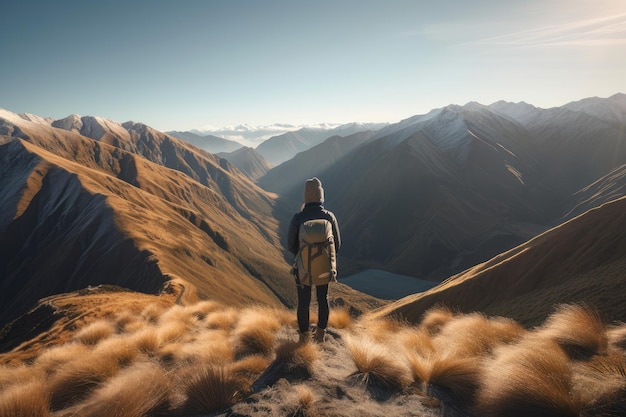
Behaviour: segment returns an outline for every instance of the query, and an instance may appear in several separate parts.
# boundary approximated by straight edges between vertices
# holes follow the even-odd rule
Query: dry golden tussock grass
[[[294,322],[295,317],[288,310],[284,309],[260,307],[254,307],[242,310],[237,325],[238,328],[242,327],[261,326],[273,332],[277,331],[284,325]]]
[[[176,366],[189,365],[192,361],[185,357],[183,353],[183,344],[179,343],[172,343],[162,346],[159,350],[157,357],[158,359],[164,367],[169,368]]]
[[[397,346],[402,346],[406,351],[408,357],[417,355],[421,357],[430,357],[434,352],[434,346],[431,338],[429,334],[421,329],[409,327],[397,333],[396,337],[400,342]]]
[[[225,309],[226,308],[224,304],[218,301],[212,300],[204,300],[206,301],[201,301],[190,306],[189,307],[191,314],[195,316],[199,320],[204,320],[210,313]]]
[[[608,340],[604,325],[597,310],[585,305],[560,305],[554,313],[550,315],[543,325],[536,330],[538,337],[547,338],[553,340],[562,347],[571,359],[586,359],[596,354],[606,354],[608,346]]]
[[[607,415],[607,412],[602,413],[598,412],[590,414],[591,409],[597,411],[598,406],[606,407],[612,405],[620,404],[626,412],[626,356],[622,353],[616,352],[606,356],[596,356],[587,362],[580,362],[574,363],[573,386],[573,390],[580,398],[583,405],[583,410],[588,410],[582,414],[597,415]]]
[[[163,324],[171,322],[177,322],[183,324],[191,325],[193,322],[198,320],[197,316],[194,314],[194,310],[191,308],[179,305],[174,305],[163,312],[160,316],[158,320],[159,324]]]
[[[609,345],[612,350],[626,351],[626,324],[619,324],[621,325],[612,326],[607,329],[607,336]]]
[[[476,399],[476,409],[479,414],[486,417],[505,416],[516,417],[536,415],[549,416],[577,416],[581,407],[580,401],[572,391],[572,371],[567,356],[556,342],[527,335],[519,344],[500,347],[494,353],[495,357],[485,361],[480,387]]]
[[[59,410],[65,408],[86,397],[91,391],[111,377],[115,375],[119,370],[119,365],[117,360],[112,356],[106,357],[100,356],[90,353],[90,354],[75,358],[75,360],[67,363],[57,370],[48,380],[48,389],[50,393],[50,406],[52,410]]]
[[[525,330],[514,322],[501,318],[490,319],[478,313],[456,316],[445,324],[433,338],[434,350],[443,355],[468,358],[485,355],[498,345],[517,341],[524,335]]]
[[[37,358],[34,365],[49,374],[60,368],[61,366],[78,358],[88,355],[91,348],[79,342],[72,342],[52,347],[42,351]]]
[[[258,355],[251,355],[236,361],[232,365],[232,369],[234,373],[248,379],[253,380],[255,379],[265,371],[269,365],[269,360],[266,356]]]
[[[230,331],[234,328],[237,323],[239,319],[239,312],[235,309],[231,308],[227,308],[227,309],[211,312],[208,314],[204,320],[204,324],[206,328],[211,329]]]
[[[73,336],[73,340],[89,345],[95,345],[100,341],[109,337],[115,333],[115,328],[111,322],[104,320],[98,320],[83,327]]]
[[[234,358],[233,346],[228,338],[228,334],[221,330],[206,330],[203,332],[198,333],[196,338],[192,341],[182,341],[171,343],[161,346],[157,355],[162,364],[169,368],[174,366],[189,365],[196,363],[222,363],[231,362]]]
[[[276,332],[280,329],[283,324],[278,316],[274,313],[274,309],[251,308],[243,310],[233,332],[233,343],[235,347],[235,353],[236,357],[258,354],[269,355],[273,350]]]
[[[161,343],[156,329],[152,327],[148,327],[129,336],[131,340],[136,346],[138,351],[147,355],[152,356],[158,353]]]
[[[292,341],[285,341],[277,346],[275,350],[275,362],[284,363],[290,368],[288,369],[304,371],[305,374],[312,375],[314,370],[314,365],[319,359],[321,355],[317,345],[313,343],[304,343],[300,344]]]
[[[287,415],[293,417],[313,417],[318,415],[315,408],[316,397],[313,391],[308,386],[302,385],[296,385],[293,389],[294,401],[295,405],[292,410],[289,411]]]
[[[376,319],[365,318],[359,321],[357,325],[355,326],[362,335],[364,337],[372,339],[378,342],[383,343],[397,333],[406,328],[404,324],[393,318],[386,317],[382,318],[374,318]]]
[[[249,381],[234,372],[231,366],[209,365],[195,370],[186,378],[181,379],[186,397],[184,405],[184,412],[190,414],[204,414],[218,411],[227,408],[239,400],[249,389]]]
[[[412,355],[407,358],[409,367],[414,383],[421,384],[425,384],[429,379],[431,372],[433,364],[431,358],[414,355]]]
[[[0,392],[10,386],[22,384],[35,380],[39,380],[45,378],[45,371],[39,367],[35,366],[19,365],[5,365],[0,367]]]
[[[166,309],[160,304],[153,303],[146,306],[140,315],[143,321],[153,324],[157,323],[161,315]]]
[[[202,351],[202,357],[215,361],[229,362],[234,360],[235,354],[234,346],[231,342],[229,335],[224,331],[213,331],[215,330],[203,332],[193,345]]]
[[[362,338],[350,338],[345,342],[358,371],[357,376],[367,385],[372,385],[379,386],[391,389],[401,389],[409,385],[413,380],[411,371],[408,364],[404,360],[382,345],[374,341]]]
[[[512,319],[504,317],[493,317],[489,318],[492,329],[492,332],[495,332],[500,342],[506,344],[517,342],[527,334],[527,330],[517,322]]]
[[[161,322],[155,329],[157,336],[160,345],[171,343],[180,342],[184,341],[190,334],[189,331],[188,323],[181,321],[172,320],[170,321],[165,321]]]
[[[115,332],[119,334],[124,333],[131,333],[135,331],[144,326],[145,326],[145,322],[140,318],[130,312],[121,312],[115,316],[114,321]]]
[[[235,331],[234,336],[235,356],[239,358],[244,356],[257,354],[268,355],[272,352],[274,345],[275,335],[272,331],[262,327],[255,327],[251,327],[239,328]]]
[[[346,329],[351,327],[353,323],[353,319],[349,312],[346,308],[335,308],[330,311],[328,325],[331,327],[338,329]]]
[[[169,410],[171,405],[170,399],[172,386],[170,381],[160,367],[150,363],[140,363],[123,371],[94,392],[87,401],[79,407],[80,411],[78,415],[82,417],[141,417],[161,414]]]
[[[430,363],[430,369],[426,371],[425,383],[445,388],[459,401],[466,403],[470,403],[474,397],[480,383],[481,367],[481,363],[480,359],[473,357],[459,357],[447,355],[435,357]],[[425,367],[428,368],[428,362]],[[416,372],[414,367],[414,373]]]
[[[178,347],[176,352],[173,351],[176,362],[189,364],[200,363],[209,363],[213,364],[226,363],[233,361],[235,355],[233,347],[230,341],[226,338],[219,336],[217,337],[197,340],[192,343],[177,343],[173,345]],[[162,354],[165,348],[161,349]]]
[[[117,335],[104,340],[103,340],[97,344],[93,351],[93,356],[101,358],[106,361],[111,360],[116,360],[119,367],[127,367],[139,355],[139,351],[132,338]]]
[[[0,391],[0,416],[5,417],[46,417],[50,415],[48,404],[48,396],[45,385],[42,381],[34,380],[26,383],[15,385]]]
[[[294,311],[283,308],[274,308],[270,309],[266,309],[268,314],[273,314],[277,320],[281,323],[281,326],[293,327],[297,325],[296,313]]]
[[[423,315],[420,324],[420,328],[428,334],[432,336],[438,334],[441,329],[450,321],[456,316],[454,314],[448,307],[436,306],[427,310]]]

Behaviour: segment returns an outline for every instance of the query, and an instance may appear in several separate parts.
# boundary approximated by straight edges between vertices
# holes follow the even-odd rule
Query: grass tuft
[[[46,417],[50,415],[48,403],[48,395],[44,383],[40,381],[31,381],[26,383],[12,386],[0,392],[0,416],[5,417]]]
[[[111,323],[107,321],[103,320],[98,320],[82,328],[74,335],[73,340],[83,343],[87,345],[94,345],[102,340],[107,338],[114,334],[115,330]]]
[[[119,367],[126,367],[130,365],[134,359],[138,356],[139,352],[136,345],[131,338],[120,336],[114,336],[102,341],[93,349],[93,356],[95,357],[102,358],[99,360],[115,360]]]
[[[239,319],[239,312],[235,309],[230,308],[211,312],[205,317],[204,322],[205,326],[210,329],[219,330],[230,331],[234,328],[237,323]]]
[[[247,380],[234,372],[231,366],[225,366],[211,365],[199,368],[188,381],[182,381],[185,385],[185,392],[187,399],[184,405],[184,412],[191,414],[204,414],[219,411],[229,407],[240,399],[249,388],[249,384]]]
[[[587,362],[578,362],[574,364],[573,390],[581,399],[583,411],[580,415],[599,415],[603,416],[626,415],[626,413],[619,414],[607,412],[612,409],[618,410],[622,407],[622,411],[626,411],[626,357],[620,353],[614,353],[607,356],[596,356]]]
[[[139,352],[152,356],[157,354],[161,345],[160,341],[159,336],[156,329],[152,327],[148,327],[129,336]]]
[[[496,318],[490,319],[479,313],[472,314],[460,315],[446,322],[445,326],[440,329],[437,335],[433,337],[433,345],[440,354],[455,357],[464,357],[468,358],[486,355],[498,345],[515,342],[521,338],[526,331],[514,321],[502,318]]]
[[[312,376],[314,369],[314,365],[319,358],[320,354],[317,344],[309,343],[298,344],[297,342],[289,341],[285,341],[277,346],[275,350],[276,357],[275,362],[285,363],[291,371],[303,371],[305,375]]]
[[[191,314],[199,320],[203,320],[211,313],[224,309],[225,307],[222,303],[214,300],[207,300],[196,303],[189,307]]]
[[[275,338],[275,334],[283,324],[273,310],[258,308],[251,308],[243,311],[233,333],[236,356],[239,357],[258,354],[269,355],[273,350]]]
[[[272,352],[274,345],[275,335],[271,330],[261,327],[245,327],[236,329],[234,336],[235,355],[240,358],[249,355],[255,355],[257,354],[268,355]]]
[[[46,369],[44,369],[38,366],[30,366],[19,364],[21,365],[0,365],[0,392],[14,385],[23,384],[36,380],[40,380],[44,378]]]
[[[459,357],[445,355],[435,358],[430,364],[430,368],[424,380],[427,384],[445,388],[459,401],[468,404],[472,402],[480,383],[481,365],[479,358]]]
[[[391,389],[401,389],[407,386],[413,381],[411,373],[407,365],[400,360],[383,346],[375,342],[363,339],[358,340],[354,339],[347,339],[347,347],[358,370],[358,375],[366,385],[378,386]]]
[[[232,364],[233,372],[236,374],[248,379],[253,380],[257,378],[266,370],[269,365],[269,361],[267,357],[259,355],[251,355],[237,361]]]
[[[573,304],[571,305],[561,305],[557,309],[536,332],[540,337],[552,339],[567,353],[570,358],[580,360],[585,360],[597,354],[606,354],[608,347],[608,340],[604,325],[597,310],[583,304]]]
[[[607,329],[607,336],[609,344],[612,350],[621,351],[626,356],[626,324],[622,324],[618,326],[613,326]]]
[[[48,389],[50,393],[50,406],[52,410],[60,410],[69,406],[85,398],[99,385],[117,373],[119,369],[118,361],[112,356],[106,358],[98,355],[90,354],[75,359],[75,360],[66,364],[50,377]]]
[[[424,357],[415,355],[408,356],[409,367],[415,383],[422,384],[427,382],[430,376],[432,367],[432,361]]]
[[[359,321],[359,325],[362,329],[364,336],[372,339],[379,343],[383,343],[389,339],[393,335],[403,330],[405,326],[403,323],[396,319],[388,317],[383,317],[385,318],[366,319]]]
[[[314,407],[316,399],[314,392],[308,387],[304,385],[296,385],[293,391],[296,398],[295,403],[295,409],[287,414],[291,417],[313,417],[318,415]]]
[[[125,370],[115,377],[111,379],[94,393],[85,403],[80,406],[80,417],[137,417],[161,415],[170,409],[171,384],[161,368],[153,364],[147,363],[141,363]]]
[[[436,306],[429,309],[424,313],[420,324],[420,328],[428,334],[432,336],[438,334],[445,325],[454,318],[454,314],[449,308],[440,306]]]
[[[422,357],[430,357],[434,352],[434,348],[432,340],[428,333],[421,329],[408,328],[396,334],[401,344],[407,352],[409,357],[417,354]]]
[[[330,311],[328,325],[331,327],[338,329],[346,329],[353,325],[353,319],[349,312],[347,308],[335,308]]]
[[[580,402],[575,396],[571,396],[572,388],[572,373],[567,355],[554,341],[529,336],[517,345],[505,346],[496,350],[495,357],[485,363],[481,385],[476,398],[476,408],[479,414],[486,417],[505,416],[517,417],[534,415],[549,416],[577,416],[580,410]]]

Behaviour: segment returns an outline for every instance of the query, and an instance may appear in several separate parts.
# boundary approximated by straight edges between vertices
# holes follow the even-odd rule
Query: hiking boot
[[[298,332],[299,336],[298,344],[301,344],[309,342],[311,339],[311,332],[309,331],[305,331],[307,332]]]
[[[313,338],[316,343],[320,343],[320,344],[325,342],[325,338],[326,330],[318,327],[319,328],[316,328]]]

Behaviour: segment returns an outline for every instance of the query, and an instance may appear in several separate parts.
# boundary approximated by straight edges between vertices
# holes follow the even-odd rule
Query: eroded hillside
[[[148,293],[158,293],[165,283],[177,284],[167,287],[190,299],[209,297],[238,305],[258,302],[266,305],[293,304],[294,296],[287,264],[283,259],[276,223],[271,217],[273,199],[225,161],[143,125],[129,123],[123,126],[110,121],[83,120],[83,132],[94,136],[92,139],[71,129],[55,127],[41,120],[31,121],[5,111],[1,115],[3,143],[0,148],[2,207],[0,220],[2,323],[16,318],[30,308],[39,297],[85,288],[89,285],[116,284]],[[94,124],[88,132],[84,131],[86,121]]]

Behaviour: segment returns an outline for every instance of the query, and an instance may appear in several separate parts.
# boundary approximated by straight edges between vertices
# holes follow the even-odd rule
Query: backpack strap
[[[308,249],[307,261],[307,269],[305,272],[304,280],[309,280],[312,282],[311,272],[311,268],[312,262],[316,257],[322,256],[323,252],[326,252],[329,263],[330,268],[332,271],[332,261],[330,257],[330,252],[329,245],[334,244],[331,238],[330,238],[323,242],[313,242],[313,243],[303,240],[300,246],[300,250],[298,255],[301,259],[302,253],[305,249]],[[302,284],[299,281],[298,279],[298,284]],[[312,251],[316,248],[315,252]]]

